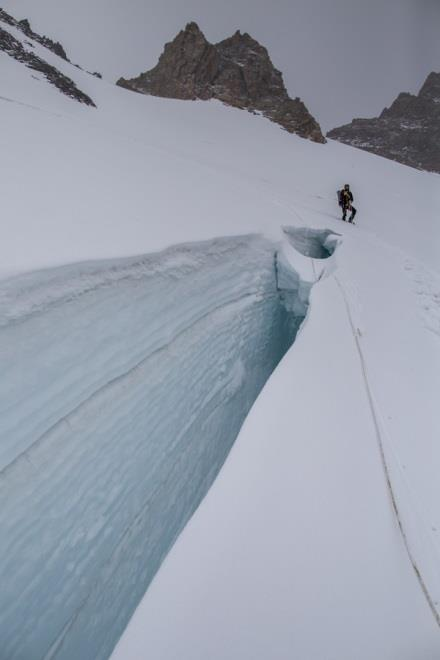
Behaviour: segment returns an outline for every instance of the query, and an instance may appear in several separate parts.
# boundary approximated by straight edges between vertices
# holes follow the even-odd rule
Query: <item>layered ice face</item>
[[[92,660],[107,658],[170,547],[206,493],[227,456],[242,423],[265,382],[293,340],[307,310],[308,289],[283,260],[276,259],[276,246],[260,237],[248,236],[173,247],[162,253],[121,260],[80,264],[29,274],[3,283],[0,300],[0,402],[1,436],[0,513],[1,647],[5,658],[52,658]]]

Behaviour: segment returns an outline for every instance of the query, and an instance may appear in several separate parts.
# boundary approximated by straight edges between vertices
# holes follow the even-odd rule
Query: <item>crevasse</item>
[[[3,283],[0,294],[0,468],[0,579],[0,637],[1,657],[10,660],[52,658],[94,660],[107,658],[168,550],[208,490],[225,459],[256,396],[293,340],[307,310],[309,288],[284,261],[276,260],[276,245],[254,235],[173,247],[161,253],[123,260],[79,264],[25,275]]]

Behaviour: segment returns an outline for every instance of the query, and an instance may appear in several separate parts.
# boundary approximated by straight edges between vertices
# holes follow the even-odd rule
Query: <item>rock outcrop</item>
[[[70,61],[62,45],[43,35],[40,35],[32,30],[30,23],[27,19],[17,20],[2,9],[0,9],[0,19],[10,25],[18,29],[29,38],[44,46],[63,59],[69,62]]]
[[[281,72],[274,67],[266,49],[248,34],[237,31],[233,36],[214,45],[208,42],[196,23],[190,23],[165,48],[155,68],[132,79],[121,78],[116,84],[134,91],[164,97],[190,100],[201,99],[218,99],[226,104],[260,113],[280,125],[288,131],[317,142],[326,142],[319,125],[299,98],[291,99],[286,90]]]
[[[363,149],[416,168],[440,173],[440,73],[431,72],[417,95],[402,92],[389,108],[385,108],[377,119],[355,119],[349,124],[334,129],[327,133],[328,137],[358,148]]]
[[[32,31],[27,20],[17,21],[0,8],[0,50],[29,68],[44,75],[47,80],[65,95],[75,100],[90,106],[96,107],[92,99],[78,88],[75,82],[41,57],[32,52],[33,44],[29,42],[23,43],[7,30],[7,26],[19,29],[27,37],[47,48],[64,60],[68,61],[64,50],[59,43],[38,35]]]

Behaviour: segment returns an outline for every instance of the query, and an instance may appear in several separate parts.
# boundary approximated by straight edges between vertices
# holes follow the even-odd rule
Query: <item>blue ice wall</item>
[[[248,236],[180,246],[158,254],[131,259],[77,265],[31,274],[2,283],[0,294],[0,613],[0,658],[10,660],[60,659],[67,660],[100,660],[108,657],[168,550],[206,493],[224,461],[256,396],[292,341],[307,308],[305,298],[286,306],[277,288],[274,246],[261,238]]]

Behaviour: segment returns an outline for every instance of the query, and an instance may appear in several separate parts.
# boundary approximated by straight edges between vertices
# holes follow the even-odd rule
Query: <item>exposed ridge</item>
[[[217,99],[229,105],[262,114],[288,131],[317,142],[326,142],[319,125],[299,98],[291,99],[286,90],[281,72],[275,68],[266,49],[248,34],[238,30],[230,37],[216,44],[209,43],[197,24],[191,21],[172,41],[166,44],[156,67],[132,79],[119,78],[117,85],[141,93],[164,97],[191,100]]]
[[[327,136],[352,146],[360,148],[416,168],[440,173],[440,73],[430,72],[418,94],[400,93],[390,107],[383,110],[379,117],[370,119],[355,119],[349,124],[338,127],[328,132]]]
[[[94,102],[88,95],[79,89],[74,81],[56,68],[27,48],[7,30],[0,27],[0,51],[2,51],[17,61],[22,63],[27,67],[44,75],[47,80],[65,95],[73,99],[89,106],[96,107]],[[55,42],[46,37],[42,37],[33,32],[27,20],[18,21],[5,12],[3,9],[0,9],[0,20],[5,24],[18,29],[27,36],[50,50],[63,59],[70,63],[63,48],[59,42]]]
[[[30,23],[28,19],[17,20],[5,11],[0,8],[0,19],[11,26],[15,27],[25,34],[27,37],[32,39],[41,45],[47,48],[66,61],[70,62],[64,49],[60,42],[54,41],[48,37],[43,35],[40,35],[32,30]]]

